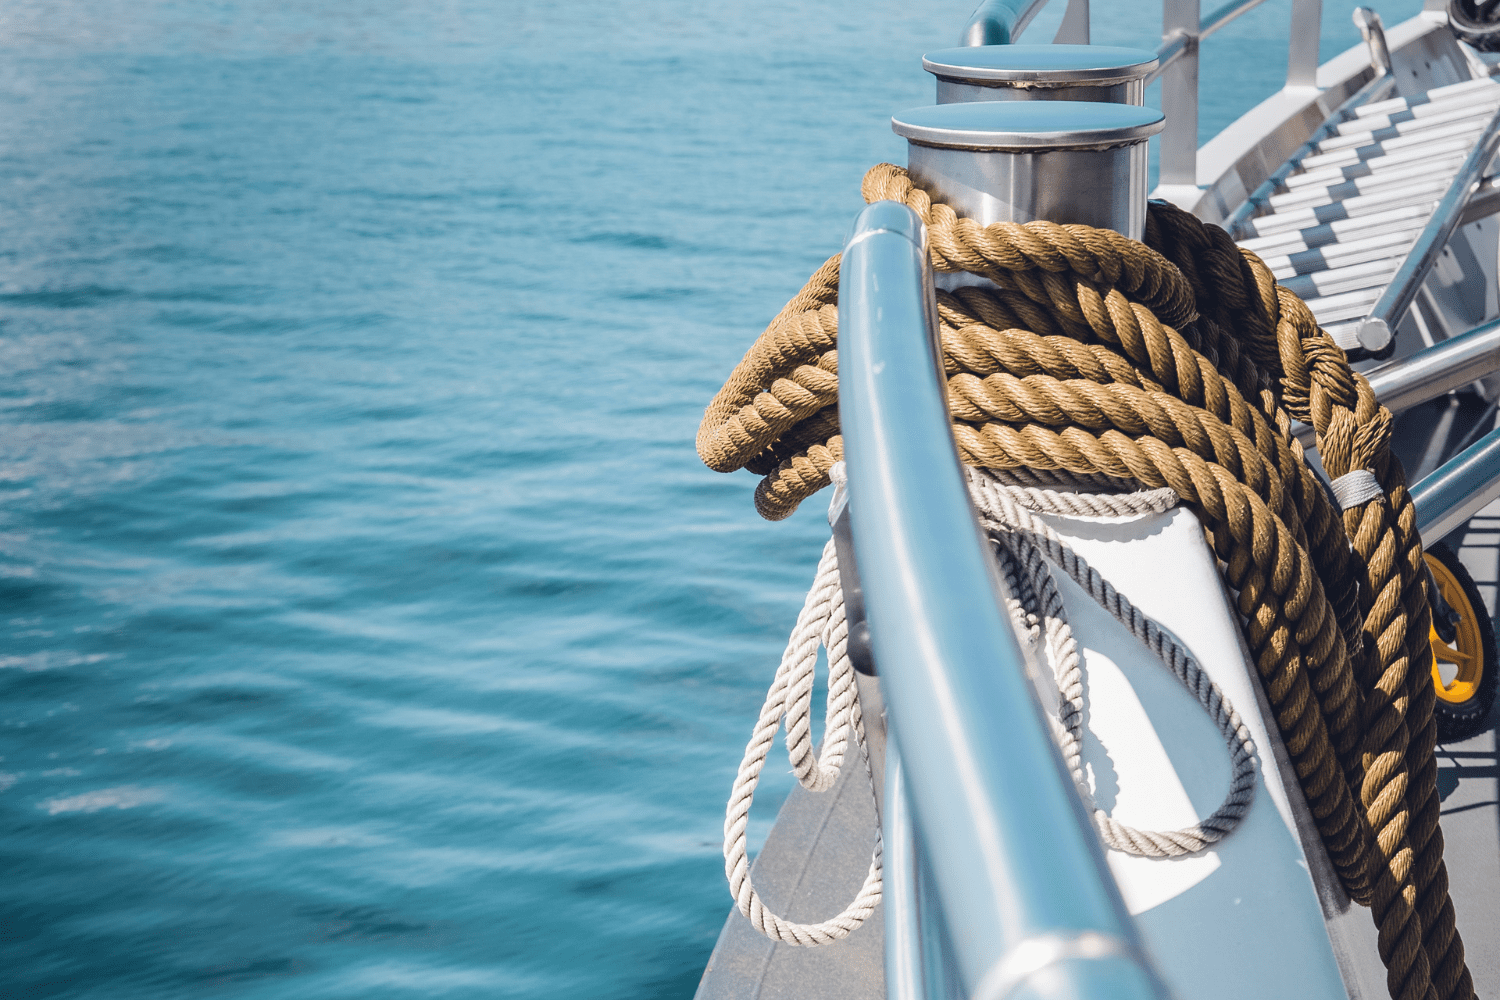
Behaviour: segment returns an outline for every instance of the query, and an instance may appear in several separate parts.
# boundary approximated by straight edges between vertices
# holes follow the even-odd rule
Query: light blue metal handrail
[[[1500,429],[1495,429],[1411,488],[1411,496],[1416,507],[1418,532],[1425,544],[1429,545],[1444,538],[1500,496]]]
[[[919,921],[918,881],[916,843],[899,754],[888,752],[886,758],[886,777],[882,822],[883,858],[882,901],[885,905],[885,967],[887,1000],[924,1000],[926,989],[921,950],[922,930]]]
[[[1024,29],[1041,9],[1046,5],[1047,0],[983,0],[974,12],[964,30],[959,44],[965,46],[1015,44]]]
[[[992,1000],[1013,992],[1140,1000],[1168,995],[1146,959],[1098,841],[1047,726],[1022,648],[1003,607],[1004,587],[974,513],[952,436],[937,338],[936,309],[924,227],[913,211],[895,202],[878,202],[861,213],[842,258],[839,295],[840,415],[848,473],[849,515],[875,657],[924,862],[931,877],[964,996]]]

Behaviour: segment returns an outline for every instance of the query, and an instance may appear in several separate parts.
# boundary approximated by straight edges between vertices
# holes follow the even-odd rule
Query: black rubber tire
[[[1455,36],[1483,52],[1500,52],[1500,5],[1491,0],[1449,0],[1448,11],[1451,29]]]
[[[1436,699],[1434,712],[1437,726],[1437,736],[1440,743],[1456,742],[1473,736],[1487,729],[1500,678],[1493,624],[1485,604],[1470,574],[1460,561],[1456,553],[1443,542],[1426,548],[1426,554],[1440,562],[1460,585],[1478,628],[1482,650],[1482,672],[1475,695],[1464,702],[1456,703]],[[1455,606],[1454,610],[1463,615],[1465,609]]]

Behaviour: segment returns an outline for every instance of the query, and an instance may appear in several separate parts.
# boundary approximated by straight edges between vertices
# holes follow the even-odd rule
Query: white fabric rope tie
[[[882,897],[882,844],[878,827],[868,875],[854,900],[838,915],[818,923],[797,923],[780,917],[764,906],[751,881],[746,846],[748,815],[758,780],[784,715],[786,722],[786,744],[791,765],[800,785],[812,792],[831,790],[840,774],[852,729],[857,748],[873,786],[853,666],[847,654],[847,629],[834,540],[828,539],[814,580],[776,673],[734,783],[724,823],[725,872],[739,911],[763,934],[773,940],[801,946],[825,945],[846,937],[871,915]],[[828,649],[829,675],[824,737],[821,753],[814,753],[810,733],[811,698],[819,645]]]
[[[1385,493],[1371,469],[1356,469],[1334,479],[1330,483],[1335,500],[1342,510],[1347,510],[1364,504],[1379,497],[1383,497]]]
[[[1004,484],[985,470],[969,470],[970,491],[994,542],[1013,595],[1010,612],[1020,628],[1034,643],[1042,639],[1061,694],[1059,746],[1103,841],[1116,851],[1150,857],[1171,857],[1194,853],[1224,838],[1240,823],[1253,801],[1256,777],[1253,739],[1227,697],[1181,645],[1122,595],[1027,507],[1066,514],[1090,505],[1113,508],[1114,516],[1159,512],[1171,508],[1178,500],[1171,490],[1154,490],[1122,495],[1079,495]],[[1084,703],[1082,659],[1047,561],[1056,564],[1160,658],[1206,710],[1224,738],[1233,763],[1230,790],[1218,810],[1191,826],[1172,831],[1145,831],[1116,821],[1094,803],[1083,770],[1081,753]]]

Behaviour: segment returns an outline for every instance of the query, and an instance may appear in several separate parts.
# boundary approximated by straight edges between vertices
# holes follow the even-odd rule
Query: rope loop
[[[878,828],[868,874],[855,899],[838,915],[817,923],[797,923],[779,916],[764,905],[751,880],[746,844],[748,816],[758,781],[778,729],[785,717],[787,754],[799,783],[810,792],[826,792],[834,786],[843,767],[851,730],[868,774],[869,764],[853,666],[847,654],[847,630],[834,541],[828,539],[813,583],[788,643],[738,771],[726,811],[724,827],[725,872],[739,911],[762,933],[773,940],[800,946],[825,945],[843,938],[862,925],[882,899],[882,846]],[[819,647],[828,649],[829,679],[822,753],[814,753],[810,736],[811,697]]]
[[[1103,842],[1112,849],[1138,856],[1165,858],[1196,853],[1223,839],[1236,828],[1252,805],[1256,782],[1255,746],[1251,735],[1228,698],[1182,645],[1140,610],[1067,545],[1050,526],[1031,512],[1120,517],[1162,512],[1178,502],[1172,490],[1152,490],[1121,495],[1065,493],[1011,485],[986,470],[969,469],[970,492],[1000,556],[1000,564],[1012,589],[1011,614],[1019,630],[1043,641],[1060,693],[1059,748]],[[1083,660],[1048,563],[1057,566],[1159,658],[1213,719],[1230,753],[1232,773],[1226,798],[1214,813],[1185,828],[1169,831],[1142,830],[1117,821],[1094,803],[1082,762],[1084,715]]]

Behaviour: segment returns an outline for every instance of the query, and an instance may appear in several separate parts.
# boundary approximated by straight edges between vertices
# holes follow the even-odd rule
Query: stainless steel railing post
[[[1163,55],[1161,104],[1167,123],[1160,142],[1159,181],[1161,186],[1197,186],[1197,175],[1200,9],[1199,0],[1163,0],[1163,51],[1172,46],[1171,52]]]
[[[1322,0],[1293,0],[1290,24],[1286,86],[1290,88],[1305,88],[1316,87],[1316,75],[1319,64],[1319,43],[1321,27]]]

